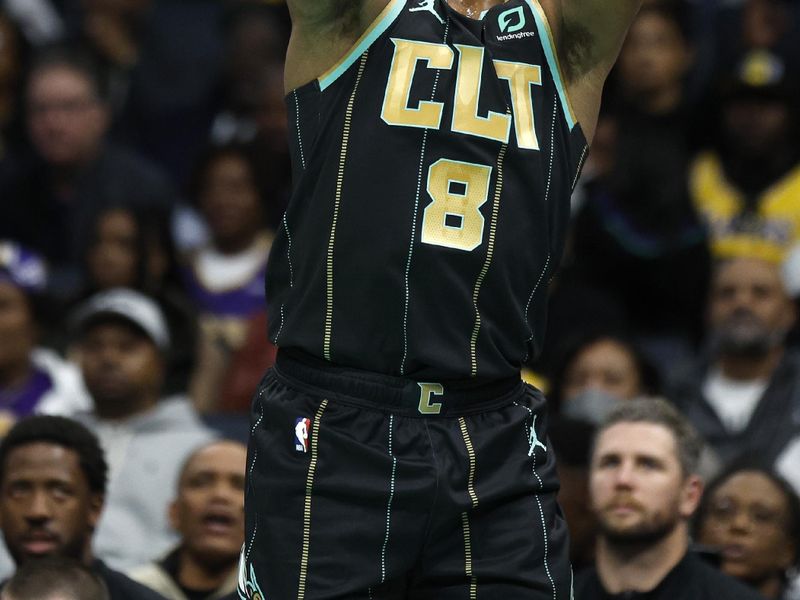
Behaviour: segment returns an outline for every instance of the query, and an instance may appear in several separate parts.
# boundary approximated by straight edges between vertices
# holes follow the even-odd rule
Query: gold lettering
[[[510,86],[517,142],[519,147],[525,149],[538,150],[540,149],[535,127],[534,112],[531,85],[542,85],[541,66],[494,60],[495,69],[499,78],[507,80]]]
[[[444,392],[443,387],[440,383],[426,383],[418,382],[421,391],[418,409],[421,414],[440,414],[442,405],[441,403],[431,403],[431,395],[441,396]]]
[[[475,46],[461,45],[456,45],[459,55],[459,61],[454,111],[452,127],[453,131],[507,143],[510,137],[511,117],[506,114],[489,111],[487,118],[478,115],[483,69],[484,48]]]
[[[390,125],[437,129],[440,127],[444,104],[440,102],[420,101],[417,108],[408,107],[413,80],[418,62],[423,60],[429,69],[451,69],[454,58],[453,50],[447,45],[392,38],[395,48],[381,115],[383,120]]]

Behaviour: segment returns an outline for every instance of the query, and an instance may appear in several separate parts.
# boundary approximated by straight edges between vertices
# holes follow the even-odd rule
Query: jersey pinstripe
[[[347,56],[322,77],[288,94],[294,179],[292,199],[272,251],[267,278],[267,297],[272,341],[342,365],[419,379],[498,378],[516,374],[524,361],[539,350],[545,320],[546,286],[560,259],[569,211],[569,197],[585,157],[586,143],[566,98],[547,22],[536,0],[509,0],[474,20],[453,11],[444,0],[392,0]]]

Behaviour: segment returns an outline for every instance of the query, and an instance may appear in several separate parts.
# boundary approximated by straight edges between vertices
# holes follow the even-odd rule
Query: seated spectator
[[[44,296],[47,274],[43,261],[35,254],[15,243],[0,240],[0,436],[4,435],[11,425],[19,419],[35,413],[70,415],[90,407],[90,402],[76,368],[62,359],[54,352],[38,346],[41,331],[39,325],[50,306]]]
[[[103,85],[93,60],[75,50],[57,48],[38,56],[30,69],[25,90],[28,132],[37,156],[21,163],[15,174],[0,192],[0,236],[12,237],[42,253],[53,268],[52,290],[69,297],[80,285],[78,266],[85,250],[91,227],[99,211],[111,205],[125,205],[169,210],[174,200],[167,180],[157,169],[126,149],[106,141],[110,116]]]
[[[797,567],[800,556],[800,500],[787,482],[770,470],[753,464],[733,465],[709,485],[699,509],[696,524],[696,538],[699,543],[712,547],[720,553],[722,571],[744,582],[758,590],[765,598],[780,600],[785,599],[790,572]]]
[[[701,499],[703,484],[696,472],[702,446],[701,439],[688,422],[668,403],[658,400],[635,400],[618,406],[601,425],[595,438],[590,465],[590,487],[591,503],[598,521],[599,533],[596,551],[596,567],[580,574],[575,581],[575,598],[586,600],[618,598],[646,598],[650,600],[710,600],[720,598],[728,600],[756,600],[762,597],[747,587],[706,564],[689,549],[689,521]]]
[[[168,322],[171,342],[168,358],[168,371],[165,386],[167,393],[178,393],[186,390],[195,366],[197,349],[197,316],[181,285],[168,219],[157,211],[142,211],[127,207],[114,207],[101,211],[93,225],[84,262],[84,288],[80,296],[81,301],[98,292],[120,287],[135,289],[156,299]]]
[[[103,509],[107,483],[107,465],[97,439],[84,426],[63,417],[37,416],[19,422],[0,443],[0,516],[4,541],[17,566],[22,569],[44,557],[62,557],[80,561],[103,581],[109,592],[110,600],[155,600],[162,597],[107,566],[92,554],[92,537]],[[16,588],[12,587],[4,593],[13,595]],[[19,578],[24,579],[24,570]]]
[[[20,568],[6,584],[0,595],[0,600],[111,600],[108,591],[99,576],[77,560],[57,557],[51,557],[29,562]]]
[[[689,9],[683,1],[659,1],[645,3],[631,27],[615,70],[615,76],[604,99],[604,106],[592,152],[600,148],[599,161],[592,157],[582,178],[584,201],[575,214],[573,240],[575,266],[589,284],[615,294],[649,354],[659,353],[660,360],[667,362],[689,355],[702,329],[701,314],[708,280],[709,258],[704,228],[691,202],[686,182],[689,158],[694,145],[696,106],[686,91],[686,76],[693,62],[692,44],[688,32]],[[671,284],[679,277],[684,285]]]
[[[200,422],[189,401],[183,396],[162,397],[165,369],[165,354],[170,346],[167,328],[162,312],[153,300],[133,290],[116,289],[93,296],[79,309],[74,318],[77,337],[76,351],[85,382],[94,404],[94,411],[80,418],[97,434],[109,458],[110,479],[105,511],[98,527],[95,543],[96,552],[115,567],[126,569],[146,563],[161,555],[175,543],[175,536],[170,533],[167,512],[182,463],[193,451],[213,438],[211,432]]]
[[[797,143],[797,103],[788,83],[785,66],[779,59],[755,52],[740,69],[734,82],[728,85],[721,100],[719,130],[714,148],[698,156],[691,168],[690,187],[694,203],[710,231],[713,254],[716,258],[747,256],[778,262],[783,260],[789,250],[800,242],[800,214],[797,210],[797,198],[800,193],[800,147]]]
[[[632,341],[627,340],[621,335],[609,332],[598,332],[584,335],[573,341],[562,350],[561,359],[553,380],[553,386],[549,398],[551,405],[556,406],[559,413],[571,418],[583,420],[595,424],[599,423],[619,401],[659,394],[660,382],[658,372]]]
[[[250,323],[265,312],[264,281],[268,256],[273,236],[264,223],[262,201],[255,183],[255,169],[241,146],[227,146],[211,150],[198,168],[197,195],[199,206],[211,233],[210,243],[188,257],[183,275],[188,294],[199,313],[201,334],[198,372],[191,389],[191,396],[200,410],[207,411],[218,407],[222,382],[228,372],[232,354],[242,347],[247,339]],[[253,390],[274,357],[274,350],[261,330],[261,365],[251,374]]]
[[[160,561],[132,571],[131,577],[157,591],[170,600],[216,600],[236,590],[238,558],[244,539],[244,489],[247,449],[238,442],[222,441],[210,444],[193,453],[187,461],[179,477],[177,497],[170,507],[170,520],[173,527],[181,536],[180,544]]]
[[[222,75],[222,87],[224,94],[222,110],[216,115],[211,132],[212,140],[219,145],[234,142],[246,143],[253,140],[259,130],[258,113],[262,106],[263,96],[268,87],[278,87],[283,92],[282,82],[278,85],[272,76],[275,69],[281,70],[285,57],[288,41],[286,24],[282,19],[282,13],[261,3],[241,2],[232,2],[227,5],[222,21],[225,47]]]
[[[796,3],[791,0],[740,0],[736,2],[720,4],[717,8],[718,13],[716,54],[718,75],[724,77],[739,70],[747,56],[754,52],[765,52],[775,56],[786,62],[790,72],[795,73],[800,65],[798,54],[799,46],[796,34],[798,22],[798,12]]]
[[[741,455],[759,455],[768,466],[773,464],[796,433],[797,426],[789,416],[798,410],[799,397],[795,390],[800,383],[800,359],[787,349],[785,339],[796,318],[796,310],[783,285],[778,266],[770,262],[754,258],[737,258],[721,262],[715,270],[708,307],[708,355],[687,371],[677,375],[668,395],[700,432],[725,466]]]

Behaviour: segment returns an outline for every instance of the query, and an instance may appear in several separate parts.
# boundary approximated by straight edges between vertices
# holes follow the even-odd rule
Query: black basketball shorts
[[[572,586],[566,525],[556,502],[557,483],[554,458],[545,438],[544,398],[541,393],[517,380],[482,385],[415,381],[308,363],[280,352],[276,366],[265,376],[253,402],[246,491],[246,534],[239,569],[239,595],[246,600],[418,599],[435,600],[570,600]]]

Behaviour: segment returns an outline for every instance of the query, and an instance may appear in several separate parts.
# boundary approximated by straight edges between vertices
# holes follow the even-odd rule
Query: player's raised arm
[[[365,29],[387,4],[389,0],[286,0],[292,20],[292,34],[287,56],[285,83],[287,92],[316,78],[337,62],[340,58],[361,35]]]
[[[560,60],[574,109],[588,139],[593,137],[603,85],[608,74],[616,60],[629,27],[641,5],[643,0],[539,0],[547,14],[556,35]]]

